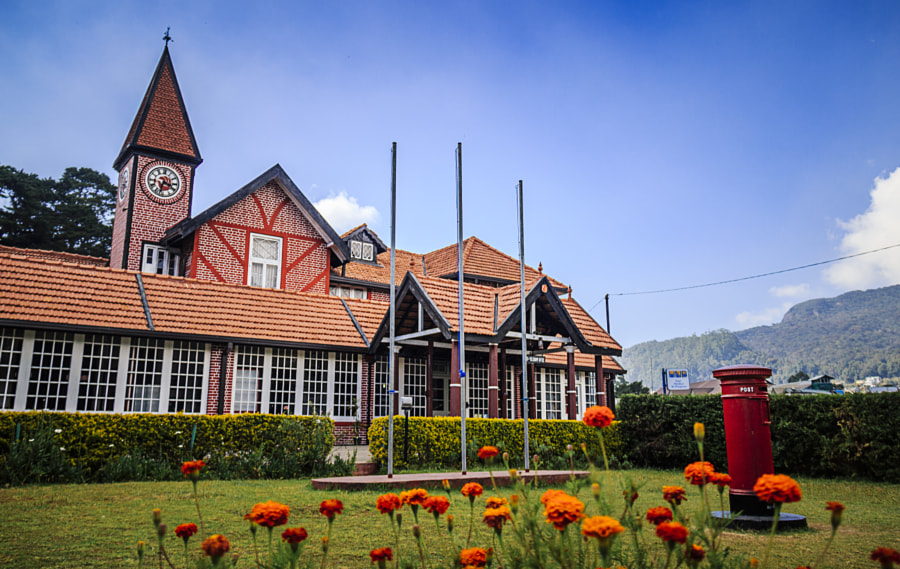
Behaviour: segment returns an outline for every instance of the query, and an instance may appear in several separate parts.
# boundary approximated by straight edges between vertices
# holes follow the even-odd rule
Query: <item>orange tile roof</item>
[[[494,325],[494,300],[497,289],[493,287],[464,283],[464,316],[465,332],[469,334],[490,335],[495,334]],[[453,331],[459,331],[458,286],[458,282],[434,277],[417,277],[423,288],[434,303],[450,324]]]
[[[621,345],[612,338],[589,314],[577,301],[571,298],[561,299],[575,324],[584,336],[586,340],[595,346],[600,346],[613,349],[622,350]]]
[[[390,303],[370,300],[354,299],[345,299],[345,301],[362,329],[368,341],[371,342],[379,326],[390,309]]]
[[[365,345],[338,297],[286,291],[146,274],[142,278],[156,332],[261,341],[272,341],[363,349]],[[124,332],[147,332],[148,328],[134,272],[31,259],[22,256],[0,255],[0,319],[10,322],[35,323],[120,329]]]
[[[137,146],[159,149],[192,158],[198,163],[201,159],[186,110],[184,106],[168,49],[165,48],[160,60],[114,166],[118,168],[122,161],[127,158],[130,148]]]
[[[77,254],[66,252],[23,248],[13,247],[0,245],[0,254],[19,255],[34,258],[51,260],[104,267],[109,266],[109,259],[105,258]]]
[[[581,368],[589,368],[593,369],[595,365],[594,355],[582,353],[576,350],[574,354],[576,367]],[[567,365],[567,354],[564,351],[545,354],[545,360],[548,364]],[[604,370],[608,370],[614,372],[624,372],[624,370],[618,362],[613,357],[604,355],[602,358]]]
[[[519,264],[517,260],[488,245],[477,237],[470,237],[463,242],[464,270],[466,274],[515,282],[519,281],[520,273]],[[457,246],[454,244],[423,255],[399,249],[396,250],[396,266],[395,283],[399,285],[407,271],[411,271],[417,276],[442,277],[457,274]],[[377,264],[350,262],[345,265],[342,276],[340,267],[333,270],[331,274],[373,283],[390,284],[390,250],[377,255]],[[533,282],[544,275],[526,264],[526,282]],[[567,288],[564,284],[548,276],[549,281],[556,288]],[[361,227],[359,226],[344,234],[344,238]]]

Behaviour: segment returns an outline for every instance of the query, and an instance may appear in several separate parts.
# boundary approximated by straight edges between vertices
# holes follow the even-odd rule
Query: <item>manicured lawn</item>
[[[38,486],[0,489],[0,567],[33,568],[118,568],[137,567],[135,548],[138,539],[156,545],[150,510],[160,507],[170,535],[167,547],[178,565],[183,561],[181,541],[172,535],[176,524],[198,520],[189,482],[103,484],[97,485]],[[309,552],[320,555],[318,544],[326,529],[325,518],[317,512],[320,501],[329,498],[342,499],[346,510],[335,519],[330,567],[371,567],[367,552],[376,547],[394,546],[387,517],[377,513],[373,503],[381,491],[347,493],[312,490],[309,480],[291,481],[200,481],[201,506],[208,533],[224,533],[243,558],[237,567],[253,567],[250,534],[242,517],[258,502],[274,500],[291,506],[289,527],[304,526],[310,534]],[[867,557],[877,545],[900,549],[900,486],[841,480],[797,479],[803,491],[803,501],[786,505],[785,511],[808,516],[810,529],[778,535],[770,567],[791,567],[812,563],[824,545],[831,529],[824,502],[837,499],[846,506],[844,521],[825,566],[876,569],[877,565]],[[681,472],[629,471],[632,478],[644,484],[637,505],[641,510],[662,504],[661,485],[683,483]],[[726,542],[735,554],[762,557],[766,534],[727,532]],[[455,492],[449,513],[455,513],[457,533],[464,536],[469,518],[468,501]],[[420,512],[420,524],[437,560],[438,542],[446,536],[437,534],[431,514]],[[485,547],[491,545],[491,533],[480,521],[484,497],[476,503],[476,534],[472,544]],[[413,515],[404,507],[404,533],[401,547],[408,556],[416,550],[410,531]],[[689,506],[700,505],[695,488],[689,488]],[[593,515],[589,488],[579,494]],[[512,489],[499,490],[499,495],[508,497]],[[265,544],[265,530],[261,530],[260,543]],[[153,556],[145,566],[156,567]],[[192,549],[199,547],[199,540],[192,542]],[[653,532],[644,530],[649,541]]]

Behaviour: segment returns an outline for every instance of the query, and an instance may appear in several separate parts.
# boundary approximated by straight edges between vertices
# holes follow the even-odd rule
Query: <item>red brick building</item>
[[[396,330],[398,355],[394,378],[388,378],[390,250],[365,224],[339,236],[278,164],[208,209],[192,216],[193,177],[202,161],[169,54],[166,47],[114,166],[120,172],[110,260],[0,246],[0,409],[100,412],[136,412],[328,414],[346,442],[356,427],[388,412],[388,391],[412,398],[414,415],[521,417],[521,373],[520,270],[518,261],[472,236],[463,245],[466,378],[459,379],[458,257],[456,244],[423,255],[397,250]],[[606,402],[614,375],[625,373],[614,359],[622,349],[573,298],[568,286],[526,266],[526,337],[531,363],[526,371],[531,418],[577,419],[587,405]]]

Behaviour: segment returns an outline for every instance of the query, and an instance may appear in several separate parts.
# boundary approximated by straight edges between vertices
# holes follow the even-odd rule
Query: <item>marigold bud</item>
[[[166,535],[167,529],[167,525],[164,523],[160,523],[157,527],[157,534],[160,539],[161,539]]]
[[[449,492],[450,488],[450,485],[448,479],[444,479],[443,481],[442,479],[442,485],[445,490]]]
[[[490,566],[492,562],[494,554],[494,549],[491,547],[487,549],[486,556],[486,562],[488,566]]]
[[[702,443],[705,437],[705,428],[704,423],[696,422],[693,428],[694,432],[694,436],[697,441]]]
[[[398,531],[402,523],[402,513],[398,511],[397,511],[395,515],[396,520],[398,525]]]
[[[515,482],[516,481],[518,477],[518,473],[516,469],[509,469],[509,474],[511,481]]]
[[[322,538],[322,549],[323,553],[327,553],[328,551],[329,544],[329,540],[327,536],[326,536]]]
[[[592,483],[591,488],[592,494],[594,498],[594,499],[599,501],[601,493],[601,489],[599,484],[597,483]]]
[[[420,527],[417,523],[412,526],[412,532],[415,538],[418,539],[421,537],[421,532]]]
[[[238,553],[233,553],[232,556],[232,566],[236,566],[240,556]]]
[[[448,532],[452,533],[452,532],[454,528],[454,518],[453,514],[449,514],[446,519],[447,519],[447,522]]]
[[[509,454],[508,452],[504,452],[502,455],[502,460],[505,462],[503,463],[508,463],[509,459]]]
[[[137,553],[139,560],[143,559],[146,543],[143,541],[138,541],[137,546]]]
[[[749,564],[750,562],[750,568],[753,569],[758,569],[759,565],[759,560],[755,558],[751,558]]]
[[[566,448],[568,452],[572,452],[574,449],[573,445],[572,444],[568,444],[566,447]]]
[[[255,522],[251,521],[250,522],[250,531],[252,536],[255,537],[257,533],[258,527],[258,526]]]
[[[826,510],[831,512],[831,523],[833,530],[837,530],[840,525],[842,518],[842,514],[845,507],[840,502],[828,501],[826,506]]]
[[[157,508],[152,510],[152,519],[155,528],[159,528],[158,527],[162,520],[161,509]]]

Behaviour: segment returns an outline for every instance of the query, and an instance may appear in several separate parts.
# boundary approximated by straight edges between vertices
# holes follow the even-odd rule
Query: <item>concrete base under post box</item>
[[[713,511],[712,516],[717,519],[731,519],[728,525],[728,529],[767,531],[771,529],[774,519],[773,515],[765,516],[755,516],[742,514],[733,518],[731,512]],[[808,527],[806,517],[801,515],[786,513],[781,513],[779,519],[776,531],[792,529],[804,529]]]

